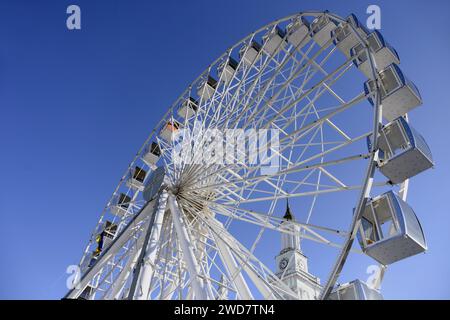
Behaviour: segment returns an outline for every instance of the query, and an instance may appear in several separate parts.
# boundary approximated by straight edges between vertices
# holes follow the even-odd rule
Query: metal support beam
[[[150,290],[150,284],[154,269],[154,265],[161,232],[164,215],[166,210],[167,198],[168,196],[167,191],[163,190],[159,196],[158,201],[158,206],[151,218],[143,245],[146,249],[141,251],[141,255],[138,261],[134,272],[133,279],[129,292],[128,299],[143,300],[147,300]]]
[[[232,255],[231,251],[227,244],[216,234],[213,231],[212,235],[217,246],[219,250],[219,254],[223,263],[226,265],[229,276],[234,285],[236,289],[240,299],[247,300],[253,300],[253,297],[243,276],[240,269],[238,269],[237,263]]]
[[[280,299],[272,291],[265,282],[259,274],[251,267],[249,263],[249,259],[248,255],[242,252],[237,244],[236,245],[237,240],[228,233],[215,218],[207,218],[208,224],[211,229],[217,236],[220,235],[226,237],[226,246],[231,249],[236,253],[237,257],[240,261],[242,269],[245,271],[255,286],[265,299],[270,300],[275,300]]]
[[[71,290],[66,294],[65,298],[70,299],[75,299],[81,294],[84,289],[100,271],[105,265],[129,240],[132,235],[134,231],[135,233],[134,227],[139,223],[150,216],[153,211],[154,205],[154,201],[151,201],[144,206],[139,213],[136,214],[133,218],[117,237],[114,240],[111,244],[102,254],[93,265],[82,277],[79,283],[75,288]]]
[[[202,283],[202,279],[200,277],[200,267],[197,262],[195,257],[193,244],[190,240],[188,232],[179,207],[174,195],[169,194],[168,201],[170,209],[172,215],[172,219],[180,244],[182,250],[183,258],[187,266],[191,281],[192,288],[194,292],[194,298],[198,300],[207,300],[207,295]]]
[[[105,300],[113,300],[111,299],[119,300],[123,296],[124,290],[123,290],[126,283],[129,278],[129,276],[134,268],[140,255],[140,252],[142,248],[142,244],[144,240],[143,238],[138,239],[136,244],[130,253],[128,260],[125,265],[120,274],[115,280],[111,287],[110,287],[105,295]]]

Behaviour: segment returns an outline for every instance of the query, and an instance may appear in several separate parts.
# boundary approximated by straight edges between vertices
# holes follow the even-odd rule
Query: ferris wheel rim
[[[284,22],[298,17],[307,16],[311,16],[316,17],[323,14],[328,16],[336,21],[345,22],[345,20],[333,14],[331,14],[327,11],[323,12],[319,11],[311,11],[309,12],[302,12],[279,19],[267,24],[239,41],[229,49],[205,69],[205,71],[200,74],[176,100],[162,118],[160,122],[157,124],[136,155],[134,159],[130,164],[126,172],[121,179],[105,209],[110,205],[113,198],[119,189],[122,183],[124,183],[129,172],[133,167],[140,155],[153,138],[157,137],[157,130],[161,127],[180,102],[194,85],[206,75],[208,75],[212,66],[213,66],[224,57],[233,49],[237,47],[256,34],[271,27],[275,26],[281,22]],[[379,107],[378,105],[374,108],[374,125],[372,133],[373,137],[378,136],[378,124],[381,122],[375,119],[380,119],[379,111]],[[374,166],[373,155],[371,155],[371,159],[368,166],[367,171],[372,171],[371,177],[365,178],[364,186],[365,186],[373,175]],[[374,79],[376,79],[376,68],[371,61],[371,66]],[[366,45],[367,52],[370,60],[374,60],[372,54],[369,50],[368,46]],[[359,37],[361,41],[365,41],[358,34],[353,27],[353,32]],[[377,95],[380,96],[380,88],[377,86]],[[367,193],[367,189],[366,191],[361,191],[361,195]],[[348,233],[351,236],[351,227]],[[326,292],[323,297],[326,297]]]

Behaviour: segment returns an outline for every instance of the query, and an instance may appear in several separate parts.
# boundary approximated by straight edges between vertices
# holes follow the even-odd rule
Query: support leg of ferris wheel
[[[166,209],[168,194],[164,189],[159,196],[157,207],[151,219],[143,245],[145,251],[141,252],[141,256],[138,262],[131,287],[130,286],[129,299],[144,300],[148,299],[150,288],[151,279],[153,274],[155,259],[162,228],[163,220]]]
[[[164,288],[159,299],[162,300],[171,300],[173,295],[174,294],[176,289],[176,285],[175,281],[172,281],[168,286]]]
[[[203,281],[205,290],[208,292],[208,296],[210,299],[215,296],[212,288],[211,281],[209,281],[210,277],[209,269],[207,266],[207,261],[206,248],[205,243],[207,243],[206,232],[208,231],[200,224],[195,227],[193,233],[196,237],[196,249],[195,253],[196,255],[196,259],[199,265],[201,271],[204,276],[204,280]]]
[[[231,253],[230,248],[226,245],[224,241],[213,232],[213,237],[216,244],[219,250],[219,254],[223,262],[226,266],[226,268],[229,274],[229,277],[232,281],[237,291],[239,298],[245,300],[253,300],[253,297],[244,278],[242,274],[238,268],[237,264]]]
[[[170,194],[168,200],[169,205],[172,216],[173,223],[179,240],[185,262],[191,279],[191,284],[193,291],[195,299],[200,300],[206,300],[207,298],[206,290],[203,286],[202,280],[200,277],[200,268],[195,257],[193,245],[189,238],[189,235],[182,217],[182,214],[180,210],[176,201],[175,196]]]
[[[251,267],[250,267],[248,262],[249,258],[246,254],[242,252],[237,244],[235,239],[228,233],[226,229],[222,227],[221,223],[214,218],[207,218],[208,224],[211,229],[213,234],[219,239],[217,244],[221,243],[221,245],[226,246],[228,250],[232,249],[237,255],[242,265],[242,270],[239,272],[245,271],[255,286],[265,299],[270,300],[277,300],[278,298],[270,289],[262,279],[260,275]],[[222,239],[221,236],[222,236],[227,240]]]
[[[78,297],[82,292],[82,291],[96,276],[120,248],[123,248],[133,235],[135,231],[132,226],[138,225],[150,217],[150,216],[154,210],[154,200],[148,203],[133,217],[131,221],[121,232],[114,240],[112,244],[108,247],[94,264],[92,267],[87,270],[80,280],[79,285],[74,288],[67,293],[65,297],[69,299],[74,299]]]
[[[143,237],[137,240],[138,241],[130,253],[130,256],[122,271],[113,285],[108,290],[105,295],[105,300],[110,300],[114,299],[117,300],[121,299],[121,297],[125,295],[124,292],[124,288],[128,278],[131,272],[134,268],[138,260],[143,242]]]

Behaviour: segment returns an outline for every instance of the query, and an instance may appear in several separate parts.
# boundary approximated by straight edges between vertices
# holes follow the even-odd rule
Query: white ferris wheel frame
[[[254,296],[242,274],[242,268],[265,299],[296,299],[295,294],[246,248],[229,233],[224,225],[208,215],[201,217],[197,214],[196,219],[209,228],[210,235],[216,244],[214,249],[227,268],[227,272],[232,275],[232,283],[221,283],[211,279],[205,280],[205,265],[199,260],[208,258],[198,256],[188,223],[196,223],[183,218],[187,213],[181,207],[172,189],[166,188],[159,192],[158,197],[148,203],[138,200],[139,191],[135,193],[131,201],[135,201],[135,206],[130,207],[127,215],[118,221],[119,227],[118,235],[97,261],[84,272],[77,286],[68,292],[66,298],[77,298],[88,284],[95,282],[99,286],[110,281],[108,290],[100,291],[98,298],[111,299],[119,298],[138,299],[146,299],[152,296],[153,276],[158,266],[155,261],[163,258],[159,242],[171,243],[170,234],[176,233],[179,248],[183,256],[169,262],[183,267],[170,266],[171,270],[164,270],[166,279],[187,279],[183,284],[192,288],[184,298],[213,299],[222,294],[214,291],[211,284],[213,280],[224,290],[236,290],[236,296],[242,299],[252,299]],[[320,170],[320,174],[327,175],[342,187],[323,191],[323,193],[345,190],[361,189],[349,230],[339,232],[346,239],[343,245],[332,243],[314,230],[337,232],[326,227],[316,226],[307,223],[295,222],[304,232],[303,237],[313,241],[325,243],[340,248],[340,253],[323,288],[320,298],[325,300],[329,296],[345,264],[358,230],[364,208],[374,184],[374,177],[378,156],[377,141],[382,123],[381,93],[378,78],[376,62],[368,44],[351,24],[353,34],[364,46],[371,69],[371,79],[375,80],[376,88],[372,130],[366,134],[352,138],[330,121],[331,117],[347,109],[366,98],[364,94],[346,102],[333,92],[331,85],[339,79],[339,72],[346,69],[351,58],[329,75],[324,69],[325,76],[315,87],[322,86],[343,102],[339,107],[306,127],[302,126],[292,134],[306,134],[318,123],[326,123],[336,129],[350,144],[372,135],[372,149],[367,154],[351,156],[347,158],[305,166],[311,158],[285,169],[286,174],[316,167]],[[324,14],[337,23],[345,23],[346,20],[329,12],[309,11],[295,14],[273,22],[264,26],[238,42],[219,58],[193,82],[172,106],[152,132],[141,148],[123,176],[106,207],[87,247],[80,265],[89,257],[91,245],[100,225],[104,222],[105,212],[113,204],[114,198],[126,180],[135,163],[140,159],[145,149],[155,136],[161,146],[167,143],[157,138],[157,129],[164,125],[181,101],[190,95],[190,90],[210,73],[211,67],[230,57],[231,51],[243,43],[250,43],[255,35],[275,27],[281,22],[289,21],[303,16],[316,17]],[[325,169],[325,167],[362,158],[367,159],[368,163],[363,182],[360,186],[347,186]],[[237,209],[238,213],[231,211],[234,197],[229,202],[219,204],[211,201],[208,204],[227,213],[229,218],[250,222],[263,228],[286,232],[279,228],[280,219],[270,216],[263,217],[257,213],[241,208]],[[176,294],[173,280],[172,285],[160,289],[159,298],[169,298]],[[221,181],[216,184],[195,188],[196,192],[204,191],[218,186],[225,187],[234,183]],[[304,194],[267,195],[266,200],[287,198]],[[305,53],[304,57],[308,65],[314,65],[319,72],[322,67]],[[408,187],[408,179],[400,187],[401,197],[406,198]],[[267,110],[261,109],[251,114],[247,121],[256,121],[258,115]],[[186,169],[192,176],[200,170],[209,171],[210,167],[194,168]],[[291,106],[311,93],[311,88],[295,100],[290,102]],[[246,105],[251,107],[256,100],[262,101],[263,93],[255,97]],[[250,185],[255,185],[260,177],[244,180]],[[132,279],[128,292],[123,292],[125,283]],[[319,159],[331,151],[327,150],[313,157]],[[165,217],[165,212],[168,207],[171,213],[171,218]],[[236,125],[241,119],[239,115],[230,126]],[[171,185],[176,177],[170,175],[168,185]],[[169,228],[164,219],[171,219],[172,223]],[[115,269],[120,269],[119,275],[114,278]],[[265,102],[263,107],[268,109],[269,102]],[[170,168],[172,164],[165,162],[165,167]],[[116,258],[112,258],[119,252],[124,252]],[[178,276],[170,273],[179,270]],[[321,193],[317,190],[310,195]],[[273,188],[279,190],[275,182]],[[100,277],[103,272],[108,275]],[[203,245],[208,246],[206,239]],[[273,177],[281,175],[277,172]],[[251,84],[256,86],[256,80]]]

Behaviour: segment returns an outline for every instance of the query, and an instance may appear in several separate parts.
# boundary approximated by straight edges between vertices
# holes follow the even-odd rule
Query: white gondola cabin
[[[110,221],[106,221],[104,225],[103,230],[100,235],[103,237],[103,246],[104,248],[107,247],[111,244],[114,239],[116,235],[118,226]]]
[[[358,238],[360,245],[365,253],[383,265],[388,265],[395,262],[426,251],[427,247],[422,228],[419,221],[412,208],[391,190],[368,202],[362,216]]]
[[[240,58],[243,62],[245,65],[249,66],[256,62],[256,61],[260,56],[261,46],[258,42],[254,41],[252,41],[249,45],[245,45],[241,48],[239,52]]]
[[[267,54],[271,56],[273,55],[278,51],[284,49],[287,43],[285,38],[286,36],[286,31],[282,29],[278,26],[277,26],[271,30],[266,34],[263,36],[264,46],[263,45],[264,50]]]
[[[332,32],[333,42],[339,50],[347,56],[349,59],[351,55],[350,53],[351,49],[359,43],[360,43],[360,40],[353,30],[353,29],[359,34],[362,39],[366,39],[370,31],[362,24],[359,21],[355,15],[352,14],[347,18],[345,23],[340,23]]]
[[[310,27],[312,35],[313,40],[321,47],[327,46],[332,44],[331,39],[331,32],[337,27],[336,22],[330,19],[329,15],[324,14],[319,16],[312,22]]]
[[[197,93],[200,98],[204,101],[211,99],[217,87],[217,80],[210,76],[207,77],[206,81],[201,82],[199,86],[198,87]]]
[[[153,168],[161,157],[161,150],[159,146],[156,142],[152,142],[149,146],[147,146],[144,152],[144,155],[142,159],[149,167]]]
[[[381,102],[383,107],[382,112],[384,118],[389,121],[393,121],[397,118],[402,116],[413,109],[422,104],[422,98],[417,88],[414,83],[406,78],[398,65],[393,64],[379,72],[381,91]],[[364,88],[365,92],[368,96],[368,100],[373,106],[375,103],[375,93],[376,89],[374,80],[365,81]]]
[[[195,115],[198,109],[198,101],[192,97],[190,97],[184,101],[181,106],[178,110],[178,114],[181,118],[188,119]]]
[[[434,166],[431,151],[423,137],[402,117],[401,117],[386,125],[381,129],[379,141],[379,149],[380,147],[378,166],[381,172],[389,179],[391,183],[396,184],[400,183]],[[371,137],[368,137],[369,151],[372,146]]]
[[[342,284],[333,289],[333,290],[329,297],[329,300],[384,300],[381,294],[378,290],[371,288],[365,283],[358,279],[348,283]]]
[[[220,79],[226,84],[228,84],[233,78],[236,71],[238,67],[238,62],[232,58],[230,56],[229,58],[220,65],[219,65],[218,69],[218,73],[222,75],[221,76]]]
[[[99,232],[96,237],[96,240],[97,246],[92,255],[92,260],[91,258],[90,266],[92,266],[95,262],[98,256],[103,252],[104,248],[108,247],[112,242],[116,234],[117,230],[117,225],[107,220]]]
[[[100,253],[100,251],[99,253],[97,249],[92,253],[91,260],[90,258],[88,266],[89,268],[93,266],[94,266],[95,262],[96,262],[98,257]]]
[[[311,38],[310,33],[310,24],[303,16],[293,21],[288,25],[286,29],[288,34],[288,42],[298,49],[302,48],[309,42]]]
[[[384,69],[388,66],[394,63],[399,65],[400,61],[397,51],[390,45],[386,42],[380,32],[375,30],[369,34],[366,38],[366,40],[369,46],[369,49],[372,53],[376,64],[375,68],[379,71]],[[351,57],[354,57],[353,62],[358,69],[365,74],[368,78],[372,79],[372,70],[368,58],[367,54],[366,49],[363,44],[359,43],[351,49]]]
[[[131,197],[123,193],[121,193],[121,194],[117,196],[114,204],[111,208],[111,212],[115,215],[121,217],[125,215],[128,210],[129,207],[131,202]]]
[[[92,292],[93,294],[94,289],[91,285],[87,285],[78,297],[77,299],[80,300],[90,300],[91,298]]]
[[[143,169],[138,166],[136,166],[129,175],[127,181],[127,185],[131,188],[139,190],[143,190],[144,186],[144,181],[146,177],[147,173],[147,171]]]
[[[92,257],[92,254],[90,258],[88,255],[83,260],[81,266],[82,273],[83,272],[85,272],[88,268],[92,266],[92,264],[97,260]]]
[[[174,135],[182,128],[181,124],[177,121],[173,119],[171,119],[164,125],[160,132],[160,138],[166,141],[167,142],[171,142],[174,137]]]

